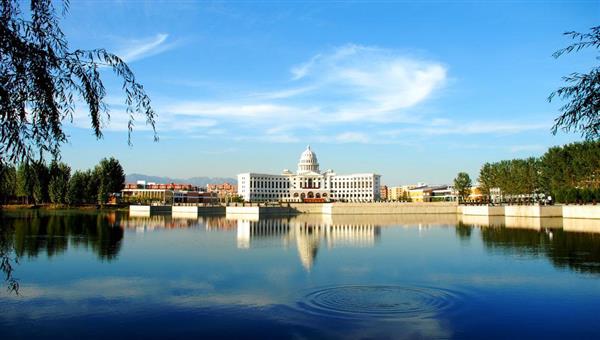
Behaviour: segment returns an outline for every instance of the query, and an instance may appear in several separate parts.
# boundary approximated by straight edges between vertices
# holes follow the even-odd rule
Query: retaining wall
[[[460,206],[459,212],[462,212],[463,215],[492,216],[504,216],[505,210],[503,206],[487,206],[481,205],[483,206]]]
[[[138,214],[157,213],[164,213],[171,212],[171,206],[164,206],[144,205],[130,205],[129,208],[129,212],[132,213]]]
[[[562,216],[565,218],[572,218],[593,219],[600,219],[600,205],[584,205],[580,206],[576,205],[562,205]]]
[[[237,206],[230,206],[226,207],[225,211],[227,215],[239,214],[244,215],[292,215],[296,213],[292,208],[284,207],[274,207],[252,206],[247,207]]]
[[[193,214],[202,215],[221,214],[225,214],[225,207],[221,206],[173,206],[172,209],[173,214]]]
[[[527,206],[513,205],[509,205],[504,207],[505,211],[505,216],[524,217],[562,217],[562,206],[547,206],[535,205]]]

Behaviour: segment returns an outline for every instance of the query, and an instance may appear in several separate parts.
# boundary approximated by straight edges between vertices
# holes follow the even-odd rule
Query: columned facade
[[[246,201],[314,202],[346,201],[351,202],[370,202],[379,200],[380,192],[380,175],[372,173],[345,175],[337,175],[331,170],[319,173],[319,164],[315,153],[309,147],[301,154],[296,173],[286,170],[280,175],[275,175],[255,173],[243,173],[238,175],[238,194]]]

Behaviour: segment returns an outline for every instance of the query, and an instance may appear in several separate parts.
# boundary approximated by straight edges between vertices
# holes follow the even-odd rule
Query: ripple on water
[[[458,295],[448,290],[428,287],[411,287],[388,285],[345,285],[318,289],[304,296],[298,303],[298,307],[310,313],[326,316],[353,318],[371,318],[394,319],[425,318],[435,316],[452,308],[458,299]]]

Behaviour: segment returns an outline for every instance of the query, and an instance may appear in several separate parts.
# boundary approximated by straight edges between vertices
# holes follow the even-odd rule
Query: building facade
[[[387,201],[388,199],[388,194],[389,190],[387,186],[385,185],[381,185],[380,188],[380,200],[383,201]]]
[[[221,202],[226,202],[232,199],[237,196],[237,185],[231,184],[226,182],[221,184],[207,184],[207,188],[206,191],[211,193],[215,193]]]
[[[207,192],[196,186],[189,184],[177,184],[173,183],[163,184],[152,183],[152,182],[139,181],[134,184],[126,184],[124,189],[121,191],[122,201],[132,203],[150,203],[167,204],[190,203],[218,203],[218,198],[216,193]]]
[[[252,173],[243,173],[238,175],[238,194],[246,201],[315,202],[343,201],[354,202],[371,202],[380,200],[380,175],[373,173],[365,173],[346,175],[337,175],[332,169],[324,172],[319,172],[319,164],[315,153],[309,147],[301,154],[296,173],[286,169],[279,175]]]

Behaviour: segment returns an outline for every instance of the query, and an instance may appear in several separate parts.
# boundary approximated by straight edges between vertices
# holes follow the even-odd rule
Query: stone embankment
[[[322,214],[331,215],[420,215],[455,214],[468,218],[468,216],[530,218],[600,219],[600,205],[560,205],[548,206],[534,205],[478,206],[458,205],[454,202],[408,203],[385,202],[367,203],[337,203],[294,203],[279,205],[259,205],[213,206],[152,206],[134,205],[130,206],[130,212],[134,214],[167,213],[193,215],[225,214],[266,215]]]

